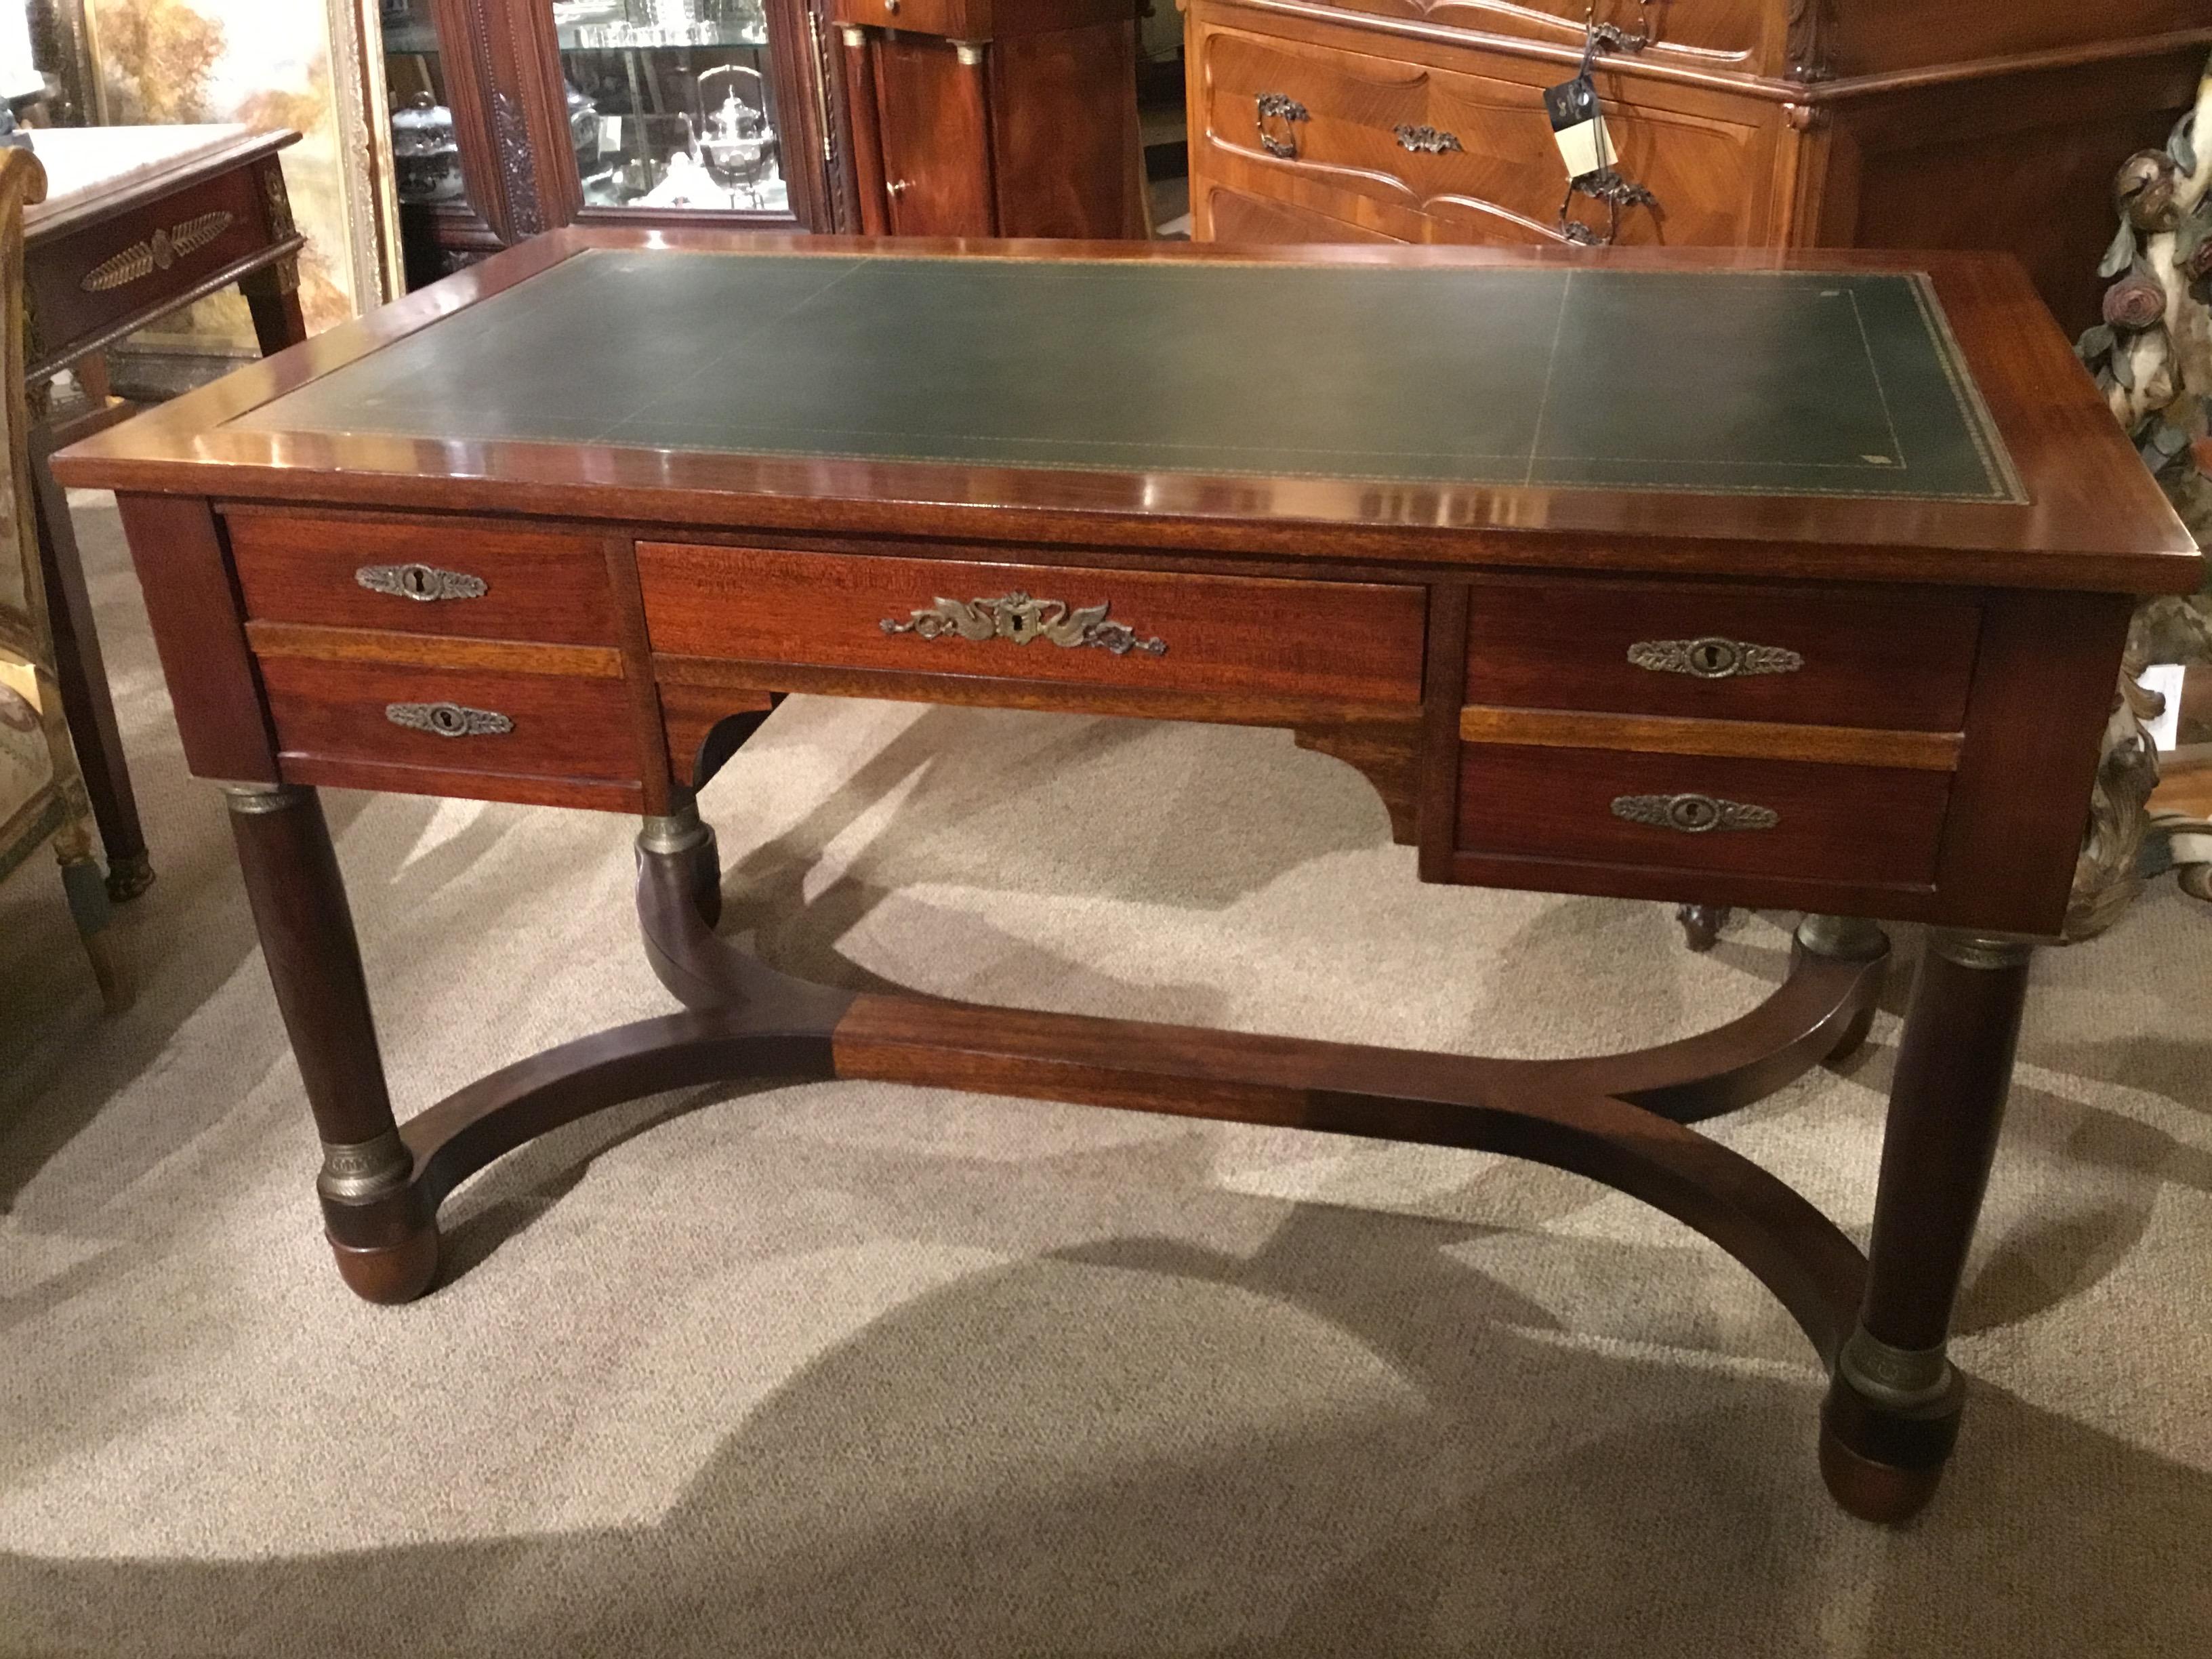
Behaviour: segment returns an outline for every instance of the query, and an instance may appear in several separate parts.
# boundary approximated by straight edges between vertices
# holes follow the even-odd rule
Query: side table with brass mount
[[[131,406],[108,396],[100,352],[130,334],[228,286],[244,295],[264,356],[307,337],[297,294],[297,258],[304,243],[293,219],[278,152],[299,140],[293,131],[258,133],[240,125],[37,129],[30,144],[49,174],[48,198],[26,213],[26,365],[34,419],[29,439],[39,538],[55,638],[58,683],[106,855],[110,895],[119,902],[137,896],[154,878],[67,502],[47,464],[53,450],[129,415]],[[45,418],[52,378],[74,367],[94,401],[59,426]]]

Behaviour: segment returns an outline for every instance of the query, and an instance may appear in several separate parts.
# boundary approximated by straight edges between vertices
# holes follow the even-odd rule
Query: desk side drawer
[[[1628,581],[1490,579],[1475,582],[1470,602],[1467,703],[1911,731],[1961,730],[1980,624],[1981,605],[1955,594],[1846,593]]]
[[[351,515],[233,512],[227,520],[230,546],[249,618],[565,644],[613,644],[616,635],[603,546],[596,540],[487,524]]]
[[[979,563],[646,542],[636,550],[649,630],[655,655],[956,676],[1410,706],[1420,699],[1426,591],[1418,586],[1192,575],[1012,563]]]
[[[641,778],[635,717],[627,688],[622,679],[401,665],[263,654],[259,665],[282,757],[412,768],[444,774],[636,784]],[[472,788],[424,786],[418,793],[474,794]]]
[[[1457,846],[1466,853],[1887,886],[1923,886],[1933,884],[1953,779],[1949,772],[1697,756],[1504,745],[1467,745],[1462,751]]]

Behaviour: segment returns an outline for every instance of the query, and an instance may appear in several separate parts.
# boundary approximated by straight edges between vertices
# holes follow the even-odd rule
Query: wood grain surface
[[[1573,581],[1486,578],[1474,583],[1470,603],[1467,700],[1472,704],[1952,732],[1961,729],[1980,620],[1978,595],[1907,590],[1761,588],[1727,583]],[[1803,660],[1791,672],[1710,678],[1637,666],[1629,653],[1638,643],[1711,638],[1792,651]]]
[[[598,540],[500,523],[421,517],[333,514],[275,514],[234,507],[225,520],[249,617],[280,621],[521,641],[610,646],[616,639],[603,555]],[[426,601],[364,588],[356,578],[362,568],[416,562],[477,578],[489,584],[481,598]]]
[[[488,672],[481,669],[435,669],[272,655],[259,665],[289,776],[300,776],[295,757],[386,763],[471,775],[519,775],[637,784],[641,774],[628,693],[619,680]],[[514,723],[509,732],[449,737],[394,724],[386,714],[389,704],[448,702],[505,715]]]
[[[656,654],[1123,686],[1140,690],[1406,704],[1419,702],[1425,590],[1415,586],[1175,576],[1152,573],[836,556],[644,542],[637,550],[649,629]],[[942,597],[965,603],[1018,592],[1076,609],[1107,604],[1106,622],[1126,623],[1140,641],[1163,640],[1163,653],[1030,642],[886,633],[884,622],[905,624]]]

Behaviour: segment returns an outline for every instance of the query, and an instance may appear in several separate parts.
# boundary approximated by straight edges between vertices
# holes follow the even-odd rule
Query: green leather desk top
[[[1924,280],[1899,274],[1402,267],[763,255],[589,250],[237,417],[238,428],[1089,470],[2005,502],[2024,498]]]

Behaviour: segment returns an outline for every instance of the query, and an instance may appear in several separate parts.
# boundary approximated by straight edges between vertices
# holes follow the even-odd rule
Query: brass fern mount
[[[1626,795],[1615,798],[1611,804],[1612,815],[1628,822],[1692,834],[1710,833],[1717,830],[1769,830],[1779,823],[1779,814],[1772,808],[1725,800],[1694,793],[1669,795]]]
[[[1650,672],[1678,673],[1711,679],[1788,673],[1801,671],[1806,659],[1795,650],[1712,636],[1690,640],[1639,641],[1628,647],[1627,659],[1632,665]]]
[[[86,292],[99,293],[122,288],[145,278],[213,242],[232,224],[234,216],[228,211],[215,211],[194,216],[167,228],[158,228],[149,236],[95,265],[82,277],[81,285]]]
[[[1109,602],[1073,609],[1057,599],[1037,599],[1018,590],[1000,597],[964,601],[939,597],[927,607],[912,611],[907,622],[884,617],[878,624],[886,635],[912,634],[927,641],[948,636],[981,642],[996,638],[1026,646],[1040,639],[1064,648],[1097,647],[1120,657],[1133,651],[1156,656],[1165,654],[1166,642],[1157,637],[1141,640],[1127,624],[1106,620]]]
[[[442,702],[397,702],[386,705],[386,714],[392,724],[448,738],[509,734],[514,727],[511,718],[501,713]]]
[[[359,586],[370,591],[422,602],[469,599],[484,597],[489,586],[483,578],[416,562],[360,567],[355,574]]]

